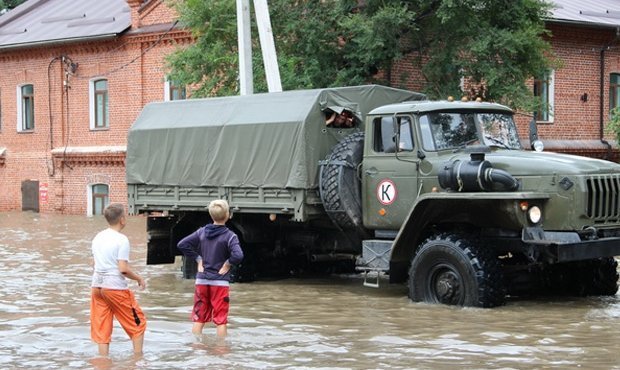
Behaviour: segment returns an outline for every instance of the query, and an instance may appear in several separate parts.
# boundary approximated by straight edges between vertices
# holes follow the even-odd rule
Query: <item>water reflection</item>
[[[620,340],[620,296],[602,298],[513,300],[503,307],[488,310],[415,304],[408,301],[405,287],[384,285],[379,289],[364,288],[357,276],[307,280],[295,279],[236,284],[231,287],[232,299],[228,339],[217,341],[214,326],[206,326],[204,335],[198,338],[191,334],[189,317],[194,282],[182,279],[178,265],[145,266],[145,219],[133,216],[125,230],[132,244],[132,258],[137,271],[147,278],[147,289],[136,294],[149,320],[143,357],[133,358],[131,345],[119,325],[115,326],[110,358],[99,358],[89,336],[90,239],[106,225],[104,219],[13,212],[0,214],[0,364],[2,368],[124,369],[143,368],[243,368],[346,369],[375,368],[415,369],[482,368],[583,368],[620,369],[620,356],[616,347]]]

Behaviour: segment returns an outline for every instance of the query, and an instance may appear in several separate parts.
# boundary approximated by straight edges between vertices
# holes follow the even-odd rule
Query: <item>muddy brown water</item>
[[[89,335],[90,239],[106,225],[102,217],[43,215],[27,212],[0,213],[0,368],[55,369],[107,368],[114,369],[443,369],[465,368],[486,369],[531,369],[549,368],[620,369],[620,296],[600,298],[557,298],[509,300],[506,306],[493,309],[461,308],[412,303],[406,297],[406,287],[383,284],[379,289],[364,287],[359,276],[339,276],[322,279],[286,279],[232,285],[229,336],[225,341],[216,341],[214,328],[208,325],[202,338],[191,336],[189,318],[194,282],[181,279],[180,264],[145,266],[146,237],[144,217],[131,217],[125,231],[132,244],[132,264],[147,280],[147,289],[136,294],[148,318],[144,356],[133,357],[130,343],[119,326],[115,325],[110,358],[99,358]]]

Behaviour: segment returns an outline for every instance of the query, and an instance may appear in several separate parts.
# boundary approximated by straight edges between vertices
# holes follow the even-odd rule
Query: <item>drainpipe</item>
[[[610,43],[600,49],[600,101],[599,134],[599,139],[603,144],[607,146],[607,152],[604,159],[609,159],[611,155],[612,148],[610,143],[604,139],[604,111],[605,107],[604,96],[605,69],[605,51],[609,50],[612,45],[616,43],[620,36],[620,27],[617,27],[615,37]]]

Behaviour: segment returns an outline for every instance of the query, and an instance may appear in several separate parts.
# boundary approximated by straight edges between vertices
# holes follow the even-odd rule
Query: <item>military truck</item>
[[[619,289],[616,255],[620,255],[620,164],[583,157],[524,150],[517,133],[512,110],[502,105],[482,102],[429,101],[420,93],[373,85],[155,103],[147,104],[129,131],[126,161],[129,209],[132,214],[147,214],[148,247],[147,264],[174,263],[177,241],[209,221],[207,204],[217,198],[227,199],[233,213],[229,225],[240,237],[246,257],[237,276],[244,280],[268,271],[321,268],[358,269],[368,286],[378,286],[378,275],[389,277],[389,283],[406,283],[411,300],[452,305],[488,307],[503,305],[507,296],[535,294],[614,295]],[[186,261],[183,276],[190,277],[195,263]],[[348,125],[338,125],[338,115],[351,118]]]

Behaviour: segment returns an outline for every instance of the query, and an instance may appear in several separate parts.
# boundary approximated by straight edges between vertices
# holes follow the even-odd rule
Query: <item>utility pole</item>
[[[269,92],[281,92],[282,90],[281,82],[273,35],[268,8],[267,0],[254,0],[254,4],[256,15],[260,41]]]
[[[268,8],[267,0],[253,0],[256,16],[260,42],[267,82],[269,92],[281,92],[282,88],[273,35]],[[249,0],[237,0],[237,15],[238,37],[239,61],[240,93],[242,95],[253,94],[252,52],[250,22]]]
[[[240,95],[244,95],[253,94],[253,81],[252,58],[251,31],[249,0],[236,0],[237,16],[238,38],[239,68],[240,90]]]

